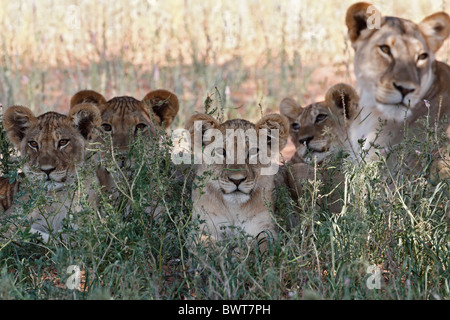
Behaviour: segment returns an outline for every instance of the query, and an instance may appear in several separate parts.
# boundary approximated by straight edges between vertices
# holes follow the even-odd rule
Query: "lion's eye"
[[[136,125],[136,130],[142,130],[146,128],[147,126],[147,125],[143,123],[140,123]]]
[[[292,123],[292,126],[291,124],[292,129],[297,130],[300,128],[300,124],[296,123]]]
[[[382,45],[378,47],[380,48],[379,49],[384,53],[388,55],[391,55],[391,51],[389,46],[387,45]]]
[[[325,120],[328,116],[329,115],[323,114],[319,114],[316,118],[315,122],[317,123]]]
[[[112,126],[110,124],[104,123],[102,125],[103,130],[107,132],[113,131],[112,130]]]
[[[28,144],[31,148],[36,149],[38,149],[38,143],[35,141],[29,141]]]
[[[427,53],[423,53],[419,55],[417,59],[420,60],[425,60],[427,59],[429,55]]]
[[[58,147],[62,147],[66,146],[69,142],[69,139],[61,139],[60,141],[59,139],[58,146]]]

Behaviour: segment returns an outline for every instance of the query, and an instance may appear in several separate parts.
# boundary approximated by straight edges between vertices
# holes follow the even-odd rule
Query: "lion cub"
[[[242,119],[229,120],[221,123],[209,115],[200,113],[193,116],[187,121],[186,128],[190,133],[195,155],[195,148],[204,149],[201,155],[197,155],[198,162],[196,172],[197,177],[192,192],[193,209],[194,213],[193,218],[205,221],[204,232],[214,240],[222,240],[235,236],[235,227],[260,241],[260,251],[265,252],[268,247],[267,240],[277,238],[277,232],[273,222],[266,202],[270,203],[273,210],[274,171],[268,170],[271,164],[267,161],[263,161],[261,156],[265,151],[268,158],[273,158],[277,154],[272,154],[274,146],[281,150],[286,144],[289,132],[289,122],[284,116],[276,114],[266,115],[255,124]],[[208,177],[208,171],[212,175],[207,178],[203,189],[199,186],[202,182],[202,177]],[[211,154],[215,157],[215,161],[211,161]],[[253,139],[250,137],[253,131]],[[222,139],[218,137],[227,137]]]
[[[281,101],[279,108],[281,113],[289,119],[290,125],[290,136],[296,148],[296,152],[291,161],[295,163],[304,163],[313,164],[316,162],[319,164],[323,162],[325,158],[342,150],[347,152],[354,158],[354,154],[349,140],[348,131],[349,127],[358,110],[359,97],[352,87],[342,82],[331,87],[327,92],[325,96],[325,100],[311,104],[305,107],[301,107],[296,101],[291,98],[286,98]]]
[[[296,152],[288,164],[290,172],[286,173],[286,182],[291,189],[294,197],[298,198],[302,193],[302,181],[316,178],[333,186],[343,180],[342,174],[333,170],[329,172],[322,164],[326,159],[342,151],[352,158],[356,158],[351,144],[349,140],[348,131],[358,110],[359,97],[352,87],[342,82],[331,87],[325,94],[325,100],[302,107],[292,98],[284,98],[279,106],[280,112],[288,118],[290,123],[290,135],[296,148]],[[339,210],[339,206],[332,206],[331,210]],[[318,164],[318,171],[313,167]],[[331,202],[338,201],[330,198]]]
[[[90,188],[96,176],[88,175],[88,179],[82,180],[83,187],[77,179],[79,171],[83,166],[87,153],[86,148],[95,137],[95,129],[101,125],[100,113],[94,105],[88,104],[81,104],[70,110],[68,115],[52,112],[48,112],[36,117],[29,108],[21,106],[13,106],[7,109],[3,118],[4,127],[10,140],[26,160],[23,170],[24,175],[36,186],[42,187],[46,194],[51,200],[41,204],[29,214],[33,221],[31,232],[40,234],[46,243],[51,233],[58,232],[62,227],[63,221],[69,213],[74,213],[80,209],[80,202],[87,191],[90,203],[95,205],[95,192]],[[16,207],[13,203],[14,194],[18,192],[20,187],[18,182],[11,184],[2,181],[1,195],[3,199],[2,206],[6,215],[12,214]]]
[[[173,93],[166,90],[161,89],[148,92],[142,100],[127,96],[115,97],[109,100],[99,93],[92,90],[83,90],[75,94],[71,99],[70,105],[72,109],[81,103],[90,103],[96,105],[101,112],[102,129],[105,133],[110,134],[113,147],[118,152],[117,163],[120,169],[126,170],[129,148],[133,141],[137,136],[139,132],[143,134],[148,134],[152,137],[156,137],[161,128],[166,129],[173,121],[179,110],[179,104],[177,96]],[[115,185],[114,179],[119,179],[110,173],[106,169],[102,168],[97,172],[101,183],[108,190],[113,190]],[[99,142],[105,145],[105,141],[99,138]]]

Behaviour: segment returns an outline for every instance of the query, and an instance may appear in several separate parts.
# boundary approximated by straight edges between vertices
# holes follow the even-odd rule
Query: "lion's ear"
[[[209,115],[203,113],[199,113],[192,116],[186,121],[185,129],[188,130],[191,136],[191,142],[194,143],[194,136],[195,132],[201,135],[202,139],[202,145],[206,145],[212,142],[213,133],[207,131],[214,129],[219,130],[220,124],[216,119]]]
[[[295,121],[298,117],[303,111],[303,109],[294,99],[287,97],[289,98],[284,98],[281,102],[279,106],[280,113],[285,116],[291,121]]]
[[[71,108],[67,117],[73,124],[81,134],[86,140],[91,140],[93,137],[95,128],[98,128],[101,124],[101,115],[99,109],[95,105],[88,103],[81,103],[83,104],[78,104]]]
[[[28,108],[23,106],[10,106],[5,112],[3,116],[3,124],[8,137],[15,146],[19,147],[20,143],[25,136],[25,131],[29,128],[34,124],[38,122],[32,111]]]
[[[445,40],[449,37],[450,33],[450,18],[448,14],[444,12],[438,12],[427,17],[420,22],[419,27],[422,32],[425,36],[428,44],[430,48],[434,53],[437,52],[442,45]]]
[[[270,141],[273,141],[274,136],[273,133],[274,130],[278,130],[279,148],[280,152],[284,148],[287,142],[289,135],[289,127],[290,127],[288,118],[282,115],[278,114],[270,114],[261,118],[255,125],[257,133],[262,129],[267,129],[268,133],[268,142],[270,136]]]
[[[368,10],[372,5],[368,3],[363,2],[359,2],[350,6],[347,10],[346,17],[345,21],[348,29],[348,36],[353,44],[360,36],[362,31],[368,28],[367,20],[371,15],[370,10]]]
[[[98,106],[99,105],[106,102],[107,101],[104,96],[97,92],[92,90],[84,90],[77,92],[71,99],[70,104],[70,108],[71,108],[79,104],[86,103],[90,103]]]
[[[334,106],[337,111],[348,119],[355,116],[357,112],[359,103],[359,97],[355,90],[350,86],[344,83],[340,83],[331,87],[327,92],[324,100]]]
[[[167,90],[161,89],[155,90],[148,92],[142,101],[143,102],[150,106],[155,114],[159,117],[159,125],[164,125],[165,129],[172,123],[179,110],[179,102],[177,96],[173,93]]]

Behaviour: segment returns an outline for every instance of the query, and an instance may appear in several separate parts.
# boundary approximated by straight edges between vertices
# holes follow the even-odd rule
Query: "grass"
[[[280,236],[267,255],[248,250],[241,237],[217,250],[195,244],[199,221],[191,221],[192,205],[190,200],[191,180],[175,178],[169,152],[170,141],[159,144],[142,137],[131,148],[135,166],[132,182],[120,181],[123,191],[116,203],[105,195],[101,200],[102,211],[97,212],[86,204],[83,211],[74,217],[78,222],[79,230],[65,226],[66,241],[57,236],[45,245],[28,232],[29,224],[24,218],[25,212],[42,200],[39,190],[27,189],[35,200],[23,204],[24,212],[12,221],[0,220],[0,299],[346,299],[450,299],[449,278],[449,181],[431,179],[427,156],[443,144],[442,137],[427,126],[428,143],[412,140],[391,157],[402,159],[418,150],[425,171],[417,173],[389,171],[383,161],[354,165],[339,157],[326,164],[328,170],[339,170],[346,179],[336,191],[341,209],[333,213],[324,203],[325,195],[335,187],[327,182],[311,181],[299,201],[290,200],[287,190],[278,190],[275,217]],[[125,94],[142,98],[150,88],[162,87],[172,90],[180,97],[181,110],[173,127],[181,127],[193,111],[200,111],[207,96],[211,97],[213,106],[226,119],[240,116],[250,120],[258,119],[262,112],[278,111],[278,102],[287,95],[295,96],[303,105],[321,97],[330,85],[340,81],[353,83],[351,48],[345,38],[344,12],[353,1],[301,4],[266,0],[261,2],[150,1],[146,3],[118,1],[111,3],[80,1],[73,6],[71,1],[60,2],[53,8],[48,1],[22,1],[0,6],[0,103],[4,106],[15,104],[28,105],[38,114],[49,110],[67,111],[70,97],[78,90],[88,88],[102,92],[107,98]],[[414,1],[407,4],[380,3],[381,11],[420,20],[425,16],[441,9],[445,4]],[[15,179],[22,164],[1,130],[1,173]],[[67,284],[71,274],[66,271],[70,265],[79,266],[82,272],[81,290],[68,290]],[[153,220],[148,208],[154,208],[156,202],[166,209],[159,220]],[[371,266],[380,272],[380,287],[371,289],[372,271]],[[5,236],[11,222],[18,224],[18,232],[9,241]],[[440,51],[440,59],[447,61],[449,52],[447,43]],[[301,222],[290,229],[288,221],[294,215]],[[239,246],[246,255],[236,255],[235,246]]]

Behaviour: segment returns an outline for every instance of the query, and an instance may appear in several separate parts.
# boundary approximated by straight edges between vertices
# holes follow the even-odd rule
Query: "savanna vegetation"
[[[375,299],[448,299],[450,295],[449,181],[432,176],[430,155],[444,145],[445,137],[423,119],[428,141],[407,141],[391,157],[401,162],[410,153],[420,154],[423,170],[412,174],[390,171],[383,160],[354,164],[340,154],[326,161],[328,172],[341,174],[345,177],[339,189],[315,178],[305,182],[303,196],[296,202],[283,187],[277,191],[276,211],[272,213],[280,235],[265,255],[250,249],[241,237],[219,248],[208,248],[197,243],[199,221],[192,221],[191,179],[181,179],[173,173],[177,167],[171,160],[171,137],[156,141],[142,135],[130,147],[134,173],[131,180],[120,180],[120,198],[116,201],[100,196],[101,211],[85,205],[81,213],[73,217],[79,229],[64,225],[63,236],[55,235],[45,244],[30,232],[26,213],[46,198],[41,189],[31,185],[20,192],[31,194],[30,201],[21,203],[16,216],[0,218],[0,299]],[[353,1],[188,1],[82,1],[25,0],[0,2],[0,102],[4,108],[16,104],[28,106],[37,114],[52,110],[67,113],[71,95],[82,89],[93,89],[109,97],[127,95],[141,98],[149,89],[165,88],[176,93],[180,101],[180,110],[171,128],[180,128],[195,111],[205,111],[225,119],[240,117],[253,121],[270,112],[277,112],[282,97],[291,96],[304,105],[322,98],[328,87],[340,81],[355,85],[352,63],[353,51],[346,36],[345,11]],[[402,3],[379,1],[375,4],[384,12],[417,21],[434,12],[447,9],[445,1],[412,0]],[[1,129],[0,134],[0,173],[13,181],[18,178],[23,162]],[[81,283],[77,290],[67,289],[68,267],[76,265],[81,269]],[[157,221],[147,209],[155,200],[165,209]],[[337,194],[338,210],[334,212],[325,200],[330,193]],[[450,53],[448,41],[440,50],[438,58],[448,63]],[[292,156],[293,148],[290,143],[282,152],[286,161]],[[294,215],[300,222],[292,229],[288,222]],[[110,163],[112,170],[121,170]]]

